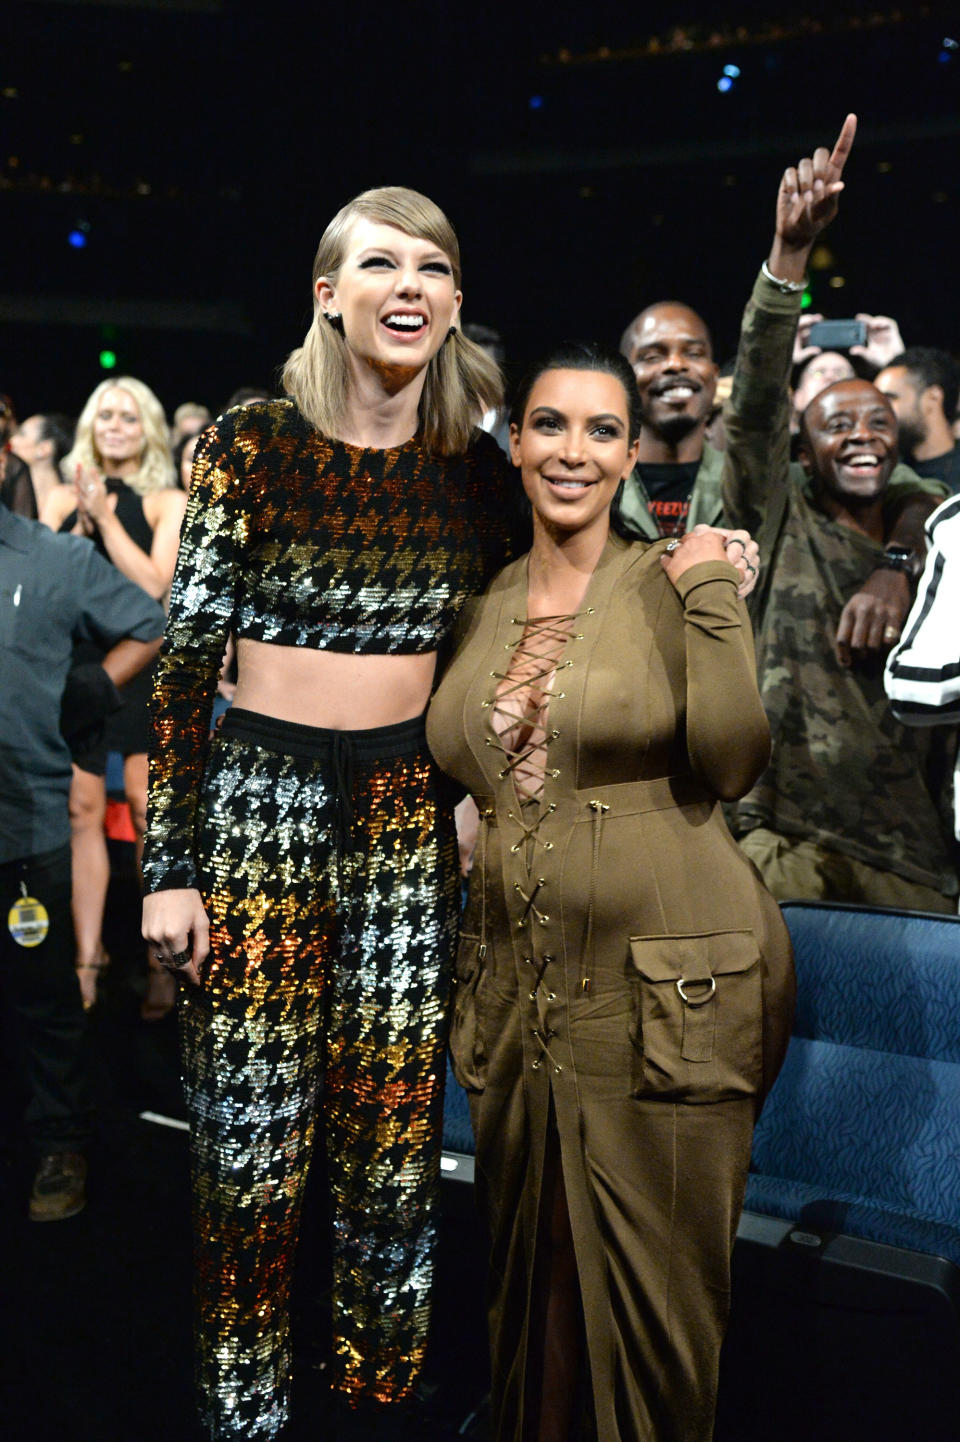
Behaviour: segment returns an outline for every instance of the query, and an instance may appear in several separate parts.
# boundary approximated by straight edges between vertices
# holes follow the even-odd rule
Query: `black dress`
[[[71,746],[73,760],[80,769],[99,775],[105,774],[106,751],[119,751],[123,756],[146,753],[150,743],[149,704],[153,686],[154,664],[138,672],[120,691],[121,706],[105,717],[101,715],[62,717],[62,727]],[[108,493],[117,497],[116,516],[132,540],[149,556],[154,534],[144,514],[142,497],[121,480],[107,477],[105,482]],[[101,662],[104,653],[91,643],[82,643],[74,649],[73,668]],[[104,557],[111,560],[99,531],[95,528],[90,539]],[[64,532],[72,531],[79,515],[75,509],[66,518],[59,529]],[[82,725],[84,719],[89,719],[89,726]]]

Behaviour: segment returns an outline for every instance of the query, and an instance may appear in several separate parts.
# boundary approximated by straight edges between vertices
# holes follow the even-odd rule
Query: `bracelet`
[[[766,260],[761,264],[761,272],[767,280],[785,294],[801,293],[805,290],[807,283],[806,278],[799,282],[782,279],[774,276],[770,270]]]

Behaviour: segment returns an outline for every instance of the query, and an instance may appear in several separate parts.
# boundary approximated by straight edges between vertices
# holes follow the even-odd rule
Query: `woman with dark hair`
[[[455,1072],[471,1098],[480,1200],[490,1224],[490,1303],[494,1442],[567,1442],[587,1434],[601,1442],[707,1442],[712,1435],[719,1350],[727,1314],[729,1263],[747,1172],[754,1120],[787,1048],[793,993],[790,947],[780,912],[726,829],[719,802],[741,796],[764,768],[771,743],[755,680],[751,632],[738,590],[742,536],[696,528],[680,540],[628,543],[610,532],[609,503],[636,460],[639,419],[634,377],[622,356],[592,347],[566,347],[552,354],[525,382],[513,412],[511,450],[533,509],[534,542],[463,615],[461,640],[429,709],[428,736],[435,758],[476,800],[482,820],[459,947],[452,1045]]]

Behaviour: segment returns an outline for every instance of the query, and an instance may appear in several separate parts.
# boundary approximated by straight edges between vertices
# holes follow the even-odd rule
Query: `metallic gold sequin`
[[[438,1180],[446,1015],[456,911],[456,847],[450,817],[438,803],[436,774],[427,754],[354,762],[354,826],[348,845],[338,852],[335,788],[327,766],[226,735],[216,740],[202,795],[198,829],[201,884],[211,921],[212,954],[199,992],[187,996],[181,1013],[188,1100],[192,1118],[197,1303],[198,1379],[205,1421],[214,1439],[274,1439],[287,1416],[290,1369],[288,1302],[304,1185],[316,1125],[323,1125],[332,1165],[334,1385],[349,1396],[392,1402],[408,1395],[422,1365],[428,1326]]]

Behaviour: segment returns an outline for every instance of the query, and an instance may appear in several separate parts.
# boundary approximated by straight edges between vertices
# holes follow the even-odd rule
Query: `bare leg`
[[[139,872],[142,860],[146,822],[148,763],[147,755],[143,753],[127,755],[124,759],[124,789],[136,838],[135,844],[137,867]]]
[[[530,1348],[530,1380],[527,1391],[528,1421],[524,1433],[533,1442],[572,1442],[584,1359],[582,1312],[576,1261],[557,1137],[548,1142],[532,1306]]]
[[[104,831],[106,796],[104,779],[74,766],[69,802],[73,880],[72,893],[72,910],[76,944],[76,965],[84,1006],[89,1007],[95,1002],[98,974],[105,963],[102,942],[103,917],[109,879],[109,862]]]

